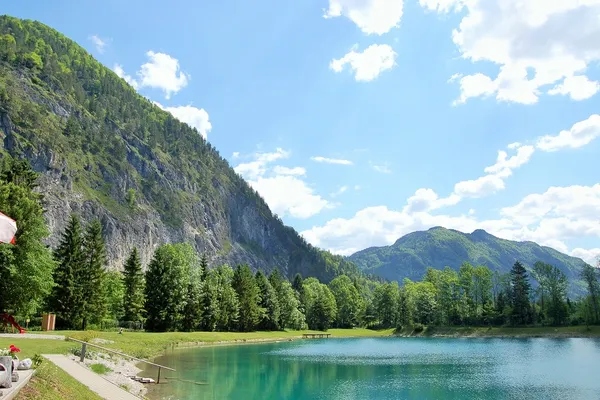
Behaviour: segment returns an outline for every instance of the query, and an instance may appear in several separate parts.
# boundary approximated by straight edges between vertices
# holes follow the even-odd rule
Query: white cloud
[[[598,265],[599,261],[600,253],[600,248],[587,249],[579,248],[574,248],[570,253],[572,256],[581,258],[590,265],[594,266]]]
[[[343,159],[328,158],[320,156],[315,156],[310,158],[313,161],[321,163],[335,164],[340,165],[353,165],[353,162],[349,160]]]
[[[569,95],[573,100],[582,100],[590,97],[598,91],[598,83],[590,81],[584,73],[589,66],[600,60],[600,43],[596,38],[600,36],[600,0],[557,0],[551,1],[531,0],[420,0],[422,7],[442,13],[461,11],[462,19],[458,27],[453,31],[452,38],[463,58],[476,62],[492,62],[500,68],[496,78],[479,73],[460,77],[461,94],[457,102],[463,102],[472,97],[495,95],[497,100],[529,104],[537,103],[540,93]]]
[[[329,8],[326,12],[325,17],[330,18],[345,16],[353,22],[366,34],[374,34],[381,35],[388,32],[399,25],[403,12],[403,0],[329,0]]]
[[[232,157],[233,159],[237,159],[240,155],[240,153],[238,152],[233,152]]]
[[[107,40],[103,39],[97,35],[91,35],[89,38],[93,43],[95,46],[97,51],[101,54],[103,54],[105,49],[108,45]]]
[[[512,150],[516,150],[516,154],[508,158],[507,152],[503,151],[499,151],[496,163],[484,169],[485,175],[476,179],[462,181],[455,184],[454,193],[460,197],[467,197],[478,198],[493,194],[501,190],[505,189],[505,179],[512,175],[512,171],[527,163],[536,149],[532,146],[522,146],[518,147],[514,142],[508,147]]]
[[[373,164],[371,162],[371,168],[377,172],[385,174],[391,174],[392,171],[391,170],[387,164],[379,164],[381,165]]]
[[[305,219],[317,214],[323,210],[335,206],[314,192],[314,190],[299,177],[306,174],[306,170],[301,167],[290,168],[279,166],[272,168],[268,165],[278,160],[288,158],[291,153],[278,147],[275,152],[267,153],[257,153],[253,155],[254,161],[237,165],[234,170],[244,177],[248,182],[265,200],[273,212],[281,216],[290,215],[296,218]]]
[[[234,170],[245,178],[251,180],[257,179],[257,178],[266,174],[268,164],[281,159],[288,158],[290,153],[282,148],[277,148],[275,152],[269,153],[256,153],[254,156],[254,161],[246,163],[242,163],[233,168]]]
[[[354,187],[354,191],[355,190],[357,191],[361,189],[361,186],[359,185],[355,185]]]
[[[273,170],[275,174],[280,175],[302,176],[306,175],[306,169],[302,167],[298,167],[290,168],[282,166],[275,166]]]
[[[140,87],[149,87],[163,90],[167,99],[173,94],[177,93],[187,85],[189,81],[189,76],[180,69],[179,61],[167,54],[163,53],[156,53],[150,50],[146,54],[150,61],[142,65],[137,73]]]
[[[166,107],[157,102],[153,102],[160,108],[171,113],[176,118],[194,128],[199,132],[202,137],[206,139],[208,132],[210,132],[212,128],[212,124],[209,120],[209,115],[206,110],[197,108],[189,105],[187,106],[182,106]]]
[[[344,193],[348,190],[348,186],[342,186],[335,192],[330,194],[331,197],[336,197]]]
[[[597,93],[600,88],[600,84],[595,81],[590,81],[587,76],[572,76],[564,79],[563,83],[555,86],[554,88],[548,91],[548,94],[553,95],[570,95],[571,99],[577,101],[588,99]]]
[[[416,191],[414,195],[407,200],[407,204],[403,211],[410,214],[418,212],[425,212],[448,206],[457,204],[462,198],[454,193],[446,198],[439,198],[436,192],[431,189],[425,189],[421,188]]]
[[[470,209],[468,215],[453,216],[426,212],[428,207],[411,207],[410,203],[401,211],[391,210],[384,206],[369,207],[359,211],[351,218],[340,218],[332,220],[323,225],[302,232],[303,236],[314,245],[326,248],[336,253],[347,255],[364,248],[391,244],[401,236],[414,231],[428,229],[435,226],[441,226],[466,232],[471,232],[476,229],[483,229],[494,235],[511,240],[525,241],[529,240],[568,253],[569,249],[564,241],[583,236],[600,237],[600,184],[590,187],[578,186],[551,188],[546,193],[529,195],[516,205],[502,209],[500,219],[478,220]],[[570,253],[588,260],[597,254],[596,249],[587,250],[579,248],[571,251]]]
[[[544,151],[551,152],[566,148],[578,148],[586,145],[590,143],[595,139],[600,136],[600,115],[594,114],[586,120],[578,122],[571,127],[571,129],[562,131],[557,135],[549,135],[539,138],[536,144],[537,148]]]
[[[330,69],[337,73],[342,72],[347,64],[350,68],[354,73],[356,81],[368,82],[374,80],[384,71],[392,69],[396,64],[395,60],[398,54],[388,45],[377,45],[373,44],[367,48],[362,52],[357,52],[357,46],[354,46],[353,49],[340,59],[333,59],[330,63]]]
[[[139,85],[137,81],[129,75],[126,74],[121,65],[117,64],[115,64],[113,68],[113,70],[119,77],[123,79],[136,90],[138,89]]]

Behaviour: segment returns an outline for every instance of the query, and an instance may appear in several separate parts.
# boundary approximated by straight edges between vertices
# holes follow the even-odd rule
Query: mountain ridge
[[[39,22],[0,15],[0,157],[26,158],[40,175],[39,186],[45,197],[46,218],[52,234],[47,244],[55,248],[70,213],[75,212],[86,222],[96,218],[102,222],[111,268],[120,268],[132,248],[137,247],[144,265],[149,262],[157,246],[165,243],[190,242],[199,253],[206,253],[212,266],[226,263],[231,265],[247,263],[253,268],[268,272],[277,266],[288,278],[298,272],[305,276],[314,276],[325,282],[340,273],[357,274],[359,270],[347,260],[311,246],[293,228],[284,225],[280,218],[273,214],[264,200],[195,129],[183,123],[142,96],[111,70],[100,63],[75,42],[53,29]]]
[[[457,270],[463,262],[487,266],[493,271],[508,272],[516,260],[520,261],[527,267],[531,267],[537,260],[554,265],[566,274],[574,289],[578,292],[580,271],[585,262],[581,259],[564,254],[548,246],[542,246],[532,241],[513,241],[496,237],[482,229],[477,229],[470,233],[466,233],[441,227],[434,227],[427,230],[413,232],[403,236],[389,246],[371,247],[357,252],[347,257],[361,269],[385,279],[401,281],[405,278],[413,280],[422,279],[427,267],[441,269],[447,266]]]

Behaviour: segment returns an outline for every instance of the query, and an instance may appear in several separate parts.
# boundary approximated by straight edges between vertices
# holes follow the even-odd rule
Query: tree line
[[[577,299],[568,299],[568,279],[557,267],[539,261],[528,270],[517,260],[508,274],[493,272],[488,268],[465,263],[457,270],[447,267],[442,270],[429,268],[421,281],[379,282],[356,276],[339,275],[327,283],[297,274],[290,280],[276,268],[270,273],[253,272],[248,265],[209,267],[207,256],[197,254],[189,243],[169,244],[158,247],[146,269],[142,267],[137,249],[133,248],[121,271],[106,270],[107,259],[101,224],[96,219],[84,226],[76,215],[71,215],[56,249],[52,250],[42,242],[50,234],[43,217],[42,197],[35,189],[37,176],[25,161],[4,157],[0,165],[0,210],[18,219],[17,245],[0,245],[0,308],[24,316],[31,316],[41,311],[56,312],[58,328],[83,329],[98,326],[107,320],[127,326],[142,326],[149,331],[238,331],[300,329],[326,330],[330,328],[373,327],[389,328],[422,327],[428,325],[555,325],[600,323],[600,286],[598,269],[586,264],[580,274],[587,294]]]

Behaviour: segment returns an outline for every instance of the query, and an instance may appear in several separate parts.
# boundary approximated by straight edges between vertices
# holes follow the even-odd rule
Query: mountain
[[[40,190],[45,196],[46,217],[52,234],[48,245],[56,246],[70,212],[77,212],[85,222],[97,218],[102,222],[111,268],[120,268],[131,249],[137,246],[143,263],[147,264],[157,246],[168,242],[190,242],[199,253],[206,253],[212,265],[247,263],[253,268],[268,271],[277,266],[289,277],[297,272],[327,281],[342,272],[353,274],[359,270],[343,258],[314,248],[270,211],[264,200],[245,182],[198,132],[144,98],[112,71],[102,65],[76,43],[40,22],[0,16],[0,157],[26,157],[40,174]]]
[[[389,280],[396,280],[400,282],[405,278],[413,280],[421,280],[428,266],[441,269],[447,266],[457,270],[464,261],[476,265],[485,265],[493,271],[508,273],[517,259],[527,267],[531,267],[535,262],[540,261],[554,265],[566,274],[576,292],[579,292],[579,274],[584,262],[579,258],[568,256],[553,249],[530,242],[520,242],[501,239],[490,234],[483,230],[476,230],[470,234],[440,227],[435,227],[425,231],[419,231],[408,234],[400,238],[392,246],[373,247],[360,251],[347,258],[363,270]]]

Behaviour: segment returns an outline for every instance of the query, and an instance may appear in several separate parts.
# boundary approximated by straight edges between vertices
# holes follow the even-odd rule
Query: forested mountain
[[[517,260],[530,269],[538,261],[555,266],[567,276],[575,292],[580,292],[580,272],[584,264],[583,260],[563,254],[553,249],[530,242],[518,242],[498,238],[482,230],[476,230],[470,234],[440,227],[435,227],[425,231],[413,232],[402,237],[390,246],[368,248],[352,255],[347,258],[365,271],[389,280],[401,281],[405,278],[419,280],[424,276],[427,267],[441,269],[447,266],[457,270],[464,261],[474,265],[488,266],[492,271],[507,273]]]
[[[97,218],[101,221],[107,245],[108,262],[111,267],[121,266],[132,248],[137,247],[142,263],[146,265],[157,247],[163,243],[191,242],[198,253],[206,253],[212,265],[247,263],[254,269],[272,270],[276,266],[290,278],[298,271],[304,276],[314,276],[326,282],[342,272],[354,274],[359,270],[346,259],[323,252],[309,245],[291,228],[284,225],[263,200],[196,131],[144,98],[112,71],[102,65],[76,43],[54,30],[38,22],[0,16],[0,157],[27,158],[41,175],[39,189],[44,195],[47,220],[52,233],[48,243],[55,248],[71,212],[79,214],[85,222]]]

